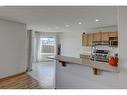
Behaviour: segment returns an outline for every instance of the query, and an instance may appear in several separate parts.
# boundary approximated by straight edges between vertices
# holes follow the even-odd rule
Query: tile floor
[[[38,63],[33,63],[32,65],[32,69],[34,69],[30,72],[27,73],[30,75],[37,80],[38,80],[40,86],[42,86],[42,88],[47,89],[54,89],[55,87],[55,62],[42,62]]]

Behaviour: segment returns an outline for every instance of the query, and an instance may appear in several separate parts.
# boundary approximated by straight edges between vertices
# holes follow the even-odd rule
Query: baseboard
[[[1,78],[0,77],[0,81],[7,80],[11,78],[13,78],[21,75],[26,73],[26,71],[13,75],[7,77]]]

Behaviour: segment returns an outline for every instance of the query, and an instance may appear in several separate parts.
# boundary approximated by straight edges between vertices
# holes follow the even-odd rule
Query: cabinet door
[[[109,32],[109,37],[118,37],[118,33],[116,32]]]
[[[109,32],[102,32],[102,41],[109,41]]]
[[[88,46],[88,40],[87,42],[88,37],[87,34],[82,34],[82,46]]]
[[[90,55],[86,55],[80,54],[80,58],[86,60],[90,60]]]
[[[101,41],[101,32],[97,32],[99,33],[93,33],[93,41]]]
[[[87,34],[88,38],[87,36],[88,40],[88,46],[92,46],[93,37],[93,33],[91,33]]]

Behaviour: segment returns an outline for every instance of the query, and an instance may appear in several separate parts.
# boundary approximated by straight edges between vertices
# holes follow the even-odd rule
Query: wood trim
[[[7,77],[1,78],[0,77],[0,82],[3,81],[16,77],[22,75],[26,73],[26,71],[13,75]]]

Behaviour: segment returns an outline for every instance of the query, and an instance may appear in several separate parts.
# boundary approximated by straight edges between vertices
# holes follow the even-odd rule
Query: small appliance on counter
[[[111,64],[109,63],[114,64],[119,63],[116,61],[118,58],[118,53],[117,53],[114,55],[114,50],[113,50],[115,45],[115,47],[118,45],[117,38],[110,38],[110,44],[109,41],[96,41],[95,43],[95,40],[92,44],[91,51],[91,60],[96,61],[105,62]],[[112,59],[110,59],[109,61],[109,57],[110,58]],[[115,58],[115,62],[114,60]],[[115,51],[116,52],[118,51]],[[112,58],[111,57],[114,57]]]
[[[108,62],[108,55],[109,51],[107,50],[96,50],[92,53],[91,58],[91,60],[96,61],[104,62]]]
[[[110,51],[107,49],[109,47],[109,43],[107,42],[93,42],[93,44],[91,48],[91,60],[95,61],[106,62],[107,64],[108,60],[108,55]]]

